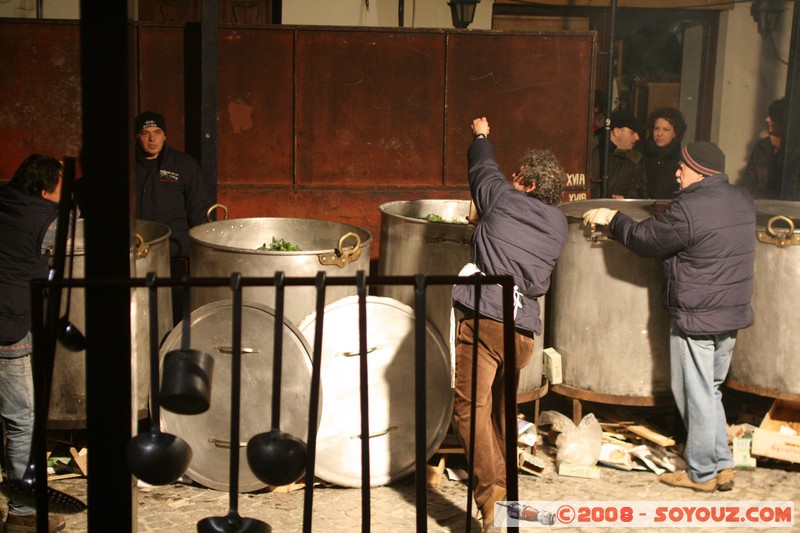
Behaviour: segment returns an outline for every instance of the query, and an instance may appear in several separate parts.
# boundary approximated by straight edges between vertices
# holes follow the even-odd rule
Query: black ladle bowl
[[[86,339],[80,330],[71,322],[66,314],[63,317],[59,318],[58,325],[58,341],[67,349],[74,352],[79,352],[86,349]]]
[[[153,429],[148,432],[140,433],[128,443],[127,452],[127,459],[130,470],[139,479],[151,485],[164,485],[174,483],[187,471],[192,458],[192,451],[188,444],[182,438]]]
[[[74,352],[79,352],[86,349],[86,340],[83,334],[69,319],[71,300],[71,287],[67,287],[66,307],[64,315],[58,319],[58,326],[57,337],[60,343],[67,349]],[[72,279],[73,274],[74,252],[76,237],[77,204],[73,203],[70,220],[71,232],[69,263],[69,278]]]
[[[197,523],[197,529],[199,533],[229,533],[233,532],[246,533],[270,533],[273,529],[266,523],[257,519],[242,517],[237,512],[233,511],[223,517],[208,517],[201,520]]]
[[[255,476],[263,482],[273,486],[281,486],[288,485],[303,477],[305,473],[307,453],[306,443],[300,439],[277,429],[255,435],[247,443],[247,458],[250,468]]]
[[[155,283],[155,274],[151,272],[146,275],[149,295],[149,314],[151,373],[151,392],[152,396],[151,413],[151,429],[147,432],[140,433],[129,441],[126,452],[126,457],[130,471],[138,478],[152,485],[165,485],[177,481],[187,470],[192,458],[192,450],[184,440],[174,435],[160,431],[160,411],[158,389],[159,380],[158,363],[158,316],[157,289]]]

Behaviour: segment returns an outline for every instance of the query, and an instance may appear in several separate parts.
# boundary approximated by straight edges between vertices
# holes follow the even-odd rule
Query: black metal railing
[[[514,282],[510,276],[473,275],[469,277],[447,276],[367,276],[360,270],[355,277],[331,277],[320,271],[316,277],[288,277],[279,272],[273,277],[242,277],[236,272],[228,278],[186,278],[182,280],[145,278],[114,280],[34,280],[31,285],[33,302],[43,302],[47,291],[59,291],[63,288],[83,288],[101,291],[107,288],[150,288],[151,298],[157,288],[231,287],[234,304],[233,339],[234,352],[241,349],[241,290],[246,287],[276,287],[276,325],[283,321],[283,288],[294,286],[314,286],[316,290],[316,329],[313,349],[304,497],[303,532],[311,532],[314,489],[314,478],[322,356],[322,342],[326,286],[355,286],[358,298],[360,367],[359,371],[362,449],[362,531],[370,531],[370,480],[369,435],[366,328],[367,324],[366,300],[369,286],[410,285],[414,287],[415,333],[415,470],[416,532],[427,531],[426,426],[426,288],[433,285],[474,284],[476,296],[474,310],[479,313],[481,287],[488,284],[501,285],[503,297],[505,369],[515,369]],[[59,310],[45,314],[43,305],[33,305],[33,316],[35,403],[34,439],[31,456],[31,472],[46,472],[46,427],[55,350],[55,320]],[[519,500],[516,458],[516,386],[513,370],[504,372],[505,405],[506,498],[510,501]],[[48,487],[46,474],[28,480],[38,513],[39,531],[46,531],[48,509],[64,512],[80,511],[81,502]],[[475,444],[470,446],[468,461],[468,487],[465,531],[469,531],[472,512],[472,485]],[[232,365],[232,393],[234,405],[232,412],[232,431],[238,432],[238,389],[241,378],[239,365]],[[89,485],[103,486],[120,473],[93,469],[87,479]],[[238,469],[230,468],[231,510],[227,518],[236,518]],[[125,514],[104,508],[104,515],[109,516],[109,527],[119,532],[121,525],[112,517]],[[91,386],[87,392],[87,403],[105,401]],[[477,342],[473,354],[473,391],[477,367]],[[475,401],[473,401],[471,440],[474,444]],[[231,460],[238,468],[238,453],[232,453]],[[240,441],[232,437],[230,449],[238,451],[233,444]],[[274,350],[281,351],[281,344],[276,341]],[[152,327],[149,335],[159,335]],[[119,405],[120,411],[131,407]],[[92,514],[91,501],[87,512]]]

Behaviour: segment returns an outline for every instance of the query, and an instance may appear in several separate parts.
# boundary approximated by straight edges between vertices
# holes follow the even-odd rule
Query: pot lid
[[[370,485],[383,485],[413,472],[415,465],[415,404],[414,400],[415,322],[413,308],[390,298],[368,296],[366,301],[370,454]],[[350,296],[329,304],[324,310],[321,377],[325,406],[321,416],[316,454],[316,476],[340,486],[361,487],[361,456],[360,375],[358,296]],[[426,328],[426,459],[433,455],[446,434],[452,415],[453,394],[450,385],[450,361],[443,342],[429,323]],[[316,314],[311,314],[297,326],[307,338],[310,345],[314,345]]]
[[[205,413],[189,416],[179,415],[161,409],[161,430],[183,438],[193,450],[193,458],[186,475],[203,485],[218,490],[229,490],[230,428],[232,369],[232,299],[208,303],[191,313],[190,348],[210,354],[214,359],[210,408]],[[241,406],[239,491],[246,492],[257,490],[267,486],[250,471],[246,456],[246,444],[254,435],[270,430],[271,424],[273,350],[275,326],[275,311],[268,306],[245,301],[242,308]],[[285,320],[283,328],[283,343],[281,387],[281,429],[305,441],[307,437],[311,374],[311,351],[304,338],[294,325]],[[182,323],[179,323],[167,337],[160,351],[162,366],[165,355],[172,350],[180,350],[182,342]]]

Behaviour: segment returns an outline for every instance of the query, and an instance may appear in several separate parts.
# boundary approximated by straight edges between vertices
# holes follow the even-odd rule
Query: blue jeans
[[[29,461],[33,430],[34,412],[32,371],[30,354],[21,357],[10,359],[0,358],[0,416],[6,428],[5,465],[8,479],[19,479],[23,476]],[[34,508],[10,500],[8,506],[10,514],[27,515],[34,513]]]
[[[671,376],[672,392],[687,432],[687,440],[683,456],[688,464],[688,476],[694,481],[700,483],[713,479],[720,470],[734,467],[733,457],[728,445],[726,417],[719,388],[727,376],[737,332],[733,331],[717,335],[689,335],[682,331],[673,318],[670,333]]]

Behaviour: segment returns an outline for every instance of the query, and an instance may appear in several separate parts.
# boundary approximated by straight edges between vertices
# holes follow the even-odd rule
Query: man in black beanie
[[[136,184],[136,218],[158,222],[169,227],[171,231],[170,242],[171,273],[173,278],[179,278],[188,273],[189,243],[188,229],[207,221],[207,211],[216,201],[209,186],[201,179],[199,165],[193,157],[167,145],[166,140],[167,127],[163,116],[151,111],[146,111],[135,117],[137,175]],[[179,298],[173,305],[175,322],[179,321],[181,305]]]
[[[684,457],[688,464],[687,470],[660,475],[660,482],[699,491],[729,490],[733,487],[734,463],[728,446],[726,417],[719,388],[726,378],[738,330],[752,325],[754,317],[750,303],[753,291],[755,244],[755,207],[753,199],[745,189],[731,185],[725,172],[725,155],[714,143],[697,141],[682,148],[680,166],[676,173],[681,187],[665,211],[637,223],[625,214],[606,208],[589,209],[582,217],[585,224],[606,224],[615,239],[639,255],[661,258],[665,277],[663,291],[664,302],[671,318],[670,331],[671,382],[673,394],[687,433]]]
[[[625,110],[613,111],[610,117],[610,129],[607,137],[604,129],[598,132],[592,156],[591,194],[594,199],[604,197],[618,199],[647,197],[647,186],[643,155],[635,146],[644,130],[643,124],[631,113]],[[604,180],[604,162],[607,158],[607,180]]]

